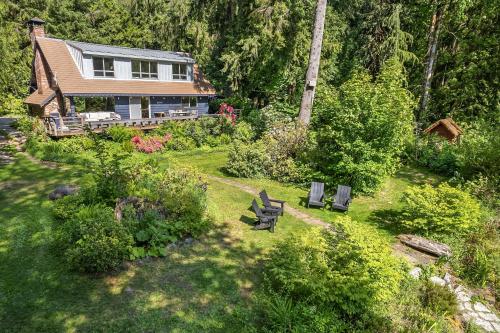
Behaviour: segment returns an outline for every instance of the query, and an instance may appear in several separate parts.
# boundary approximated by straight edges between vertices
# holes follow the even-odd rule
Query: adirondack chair
[[[267,194],[266,190],[262,190],[259,194],[264,206],[263,211],[276,212],[282,216],[283,216],[284,210],[284,205],[285,201],[274,199],[270,199]],[[281,206],[280,207],[276,206],[273,206],[272,203],[277,203]]]
[[[337,191],[335,196],[333,197],[332,198],[332,210],[335,209],[341,210],[343,211],[347,211],[349,205],[352,200],[350,195],[351,191],[351,187],[342,185],[338,185]]]
[[[254,199],[252,202],[252,207],[256,215],[258,224],[254,228],[259,230],[264,229],[270,229],[270,231],[274,233],[275,226],[277,223],[278,218],[278,214],[276,213],[264,213],[258,205],[257,201]]]
[[[316,182],[312,182],[311,184],[311,188],[308,195],[308,202],[307,207],[314,206],[324,207],[326,203],[322,202],[325,195],[324,188],[324,183]]]

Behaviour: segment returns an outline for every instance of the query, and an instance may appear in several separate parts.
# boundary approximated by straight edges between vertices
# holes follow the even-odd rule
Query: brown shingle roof
[[[24,102],[28,104],[37,105],[41,106],[42,107],[49,103],[55,95],[55,91],[51,89],[45,89],[41,94],[39,90],[37,90],[27,97]]]
[[[64,41],[50,38],[37,38],[37,42],[63,95],[101,95],[105,94],[114,95],[215,95],[215,89],[208,81],[204,80],[198,72],[197,66],[195,66],[195,78],[194,82],[169,82],[147,81],[116,80],[114,79],[86,79],[82,77],[68,50]]]
[[[437,126],[441,125],[445,127],[449,132],[453,134],[454,137],[456,137],[461,134],[462,134],[462,130],[451,118],[447,118],[445,119],[441,119],[437,121],[424,130],[424,133],[428,133],[433,131]]]

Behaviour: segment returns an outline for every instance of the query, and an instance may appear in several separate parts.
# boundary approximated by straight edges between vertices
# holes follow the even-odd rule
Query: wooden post
[[[73,96],[69,96],[70,108],[70,116],[74,117],[75,115],[76,117],[76,110],[75,105],[74,98]]]
[[[307,70],[306,78],[299,116],[299,121],[307,126],[310,121],[318,75],[320,63],[322,43],[324,29],[324,25],[326,13],[327,0],[317,0],[314,28],[310,52],[308,71]]]

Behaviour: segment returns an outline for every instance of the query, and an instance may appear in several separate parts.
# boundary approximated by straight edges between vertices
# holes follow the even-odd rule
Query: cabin
[[[30,87],[30,95],[24,100],[33,115],[37,115],[43,119],[48,134],[54,136],[64,136],[82,134],[85,126],[97,131],[115,125],[130,126],[143,129],[155,128],[165,121],[184,119],[194,119],[207,115],[209,99],[215,96],[215,89],[204,77],[194,59],[188,53],[124,47],[56,39],[45,36],[44,21],[38,18],[34,18],[27,22],[34,54]],[[89,111],[78,107],[94,100],[99,100],[103,110]]]
[[[435,134],[447,139],[450,142],[454,142],[459,138],[462,133],[462,129],[450,118],[441,119],[432,124],[426,129],[424,131],[425,134]]]

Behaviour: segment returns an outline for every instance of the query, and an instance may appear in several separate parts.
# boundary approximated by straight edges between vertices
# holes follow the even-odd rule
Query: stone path
[[[488,332],[500,333],[500,320],[496,314],[483,304],[479,302],[473,302],[471,298],[473,294],[472,292],[463,286],[460,285],[453,290],[456,296],[460,311],[464,320],[467,322],[472,322],[481,328]]]
[[[13,128],[12,125],[16,119],[14,118],[0,117],[0,165],[4,165],[9,164],[14,162],[14,158],[13,154],[8,147],[13,145],[18,152],[24,139],[22,133]]]

